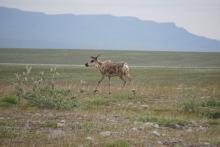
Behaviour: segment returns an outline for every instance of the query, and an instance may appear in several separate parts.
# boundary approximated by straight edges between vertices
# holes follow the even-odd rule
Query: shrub
[[[49,109],[63,109],[63,110],[67,109],[71,109],[79,106],[79,102],[78,101],[74,99],[70,99],[71,96],[67,97],[64,96],[66,96],[66,92],[64,95],[59,93],[57,95],[57,93],[56,89],[52,90],[51,88],[50,90],[42,91],[37,93],[37,94],[33,92],[31,93],[27,93],[25,97],[25,99],[27,99],[30,105],[35,106],[40,108]]]
[[[138,120],[145,122],[152,122],[157,124],[161,126],[168,127],[172,127],[176,125],[177,124],[181,126],[183,126],[187,124],[188,123],[187,121],[175,118],[159,117],[145,116],[141,118]]]
[[[54,128],[54,129],[58,128],[57,123],[55,122],[44,122],[39,125],[43,128]]]
[[[56,71],[56,66],[55,68],[51,68],[49,74],[51,77],[47,79],[46,80],[45,75],[43,71],[40,72],[39,75],[35,76],[36,77],[31,77],[30,73],[32,68],[31,66],[26,66],[26,71],[21,74],[16,73],[16,82],[14,83],[17,97],[18,97],[19,104],[24,97],[28,102],[30,105],[35,106],[40,108],[51,109],[70,109],[76,107],[80,106],[79,105],[78,101],[74,100],[71,99],[72,95],[70,91],[71,90],[60,89],[56,89],[55,86],[55,76],[60,74]],[[32,86],[31,89],[25,92],[24,88],[27,84],[31,86]]]
[[[112,143],[106,144],[105,147],[129,147],[130,146],[127,142],[119,140],[120,141],[116,141]]]
[[[17,104],[17,97],[15,96],[5,96],[2,100],[2,102],[5,102],[11,104]]]
[[[2,108],[6,107],[17,104],[18,102],[18,100],[16,96],[6,96],[2,98],[0,102],[0,107],[4,107]]]
[[[0,138],[15,138],[17,135],[18,137],[18,135],[15,130],[16,129],[10,128],[4,128],[0,127]]]
[[[190,112],[198,114],[198,115],[206,117],[212,119],[216,119],[220,118],[220,113],[219,109],[220,105],[220,101],[215,99],[210,99],[212,100],[207,100],[200,102],[195,102],[195,100],[190,100],[183,102],[180,106],[180,110],[184,112]]]
[[[196,103],[194,99],[190,99],[190,100],[183,102],[180,106],[181,111],[188,112],[196,112],[198,108],[198,104]]]
[[[202,102],[201,106],[206,107],[220,107],[220,100],[212,99],[211,100],[207,100],[203,102]]]

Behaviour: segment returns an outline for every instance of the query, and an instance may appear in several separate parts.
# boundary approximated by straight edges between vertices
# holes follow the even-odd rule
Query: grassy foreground
[[[97,94],[93,93],[94,86],[100,77],[99,72],[95,69],[91,68],[67,66],[44,66],[36,65],[32,66],[4,65],[0,65],[0,146],[81,146],[85,147],[90,146],[118,147],[139,146],[184,146],[220,146],[220,68],[220,53],[190,53],[156,52],[110,51],[52,50],[5,49],[0,49],[0,63],[57,64],[81,64],[85,63],[89,56],[99,53],[103,54],[102,59],[111,59],[115,61],[125,60],[131,65],[163,66],[174,67],[197,67],[195,68],[131,68],[131,73],[133,80],[123,90],[121,87],[121,81],[117,78],[112,79],[112,94],[108,95],[107,79],[102,83]]]
[[[7,146],[95,146],[199,146],[216,146],[220,145],[220,103],[219,99],[220,95],[220,70],[214,69],[132,69],[133,82],[123,89],[120,88],[120,82],[116,77],[112,82],[112,95],[108,95],[107,84],[107,80],[102,83],[98,94],[93,94],[93,88],[99,78],[99,73],[95,69],[62,67],[57,67],[56,71],[53,67],[33,66],[29,76],[24,66],[0,66],[0,133],[0,146]],[[42,78],[42,82],[34,88],[34,84]],[[20,74],[20,80],[16,80],[15,73]],[[20,88],[24,91],[21,94]]]

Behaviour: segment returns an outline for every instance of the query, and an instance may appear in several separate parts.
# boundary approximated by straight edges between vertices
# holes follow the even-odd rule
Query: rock
[[[36,117],[40,117],[42,115],[40,113],[36,113],[34,114]]]
[[[199,126],[198,130],[202,131],[206,131],[206,128],[202,126]]]
[[[100,132],[100,135],[104,137],[108,137],[111,136],[111,132],[109,131],[103,131],[105,132]]]
[[[62,130],[51,130],[49,134],[49,138],[59,138],[64,136],[65,134],[66,133]]]
[[[144,126],[148,127],[152,127],[153,125],[153,123],[151,122],[148,122],[144,123]]]
[[[80,88],[79,91],[80,93],[84,93],[86,91],[82,88]]]
[[[135,128],[130,129],[133,131],[137,131],[138,129],[134,127]]]
[[[144,126],[149,127],[159,128],[159,125],[157,124],[155,124],[151,122],[146,122],[144,125]]]
[[[165,134],[164,132],[162,135],[163,137],[167,135]]]
[[[161,134],[157,131],[153,131],[152,134],[159,137],[160,135]]]
[[[92,141],[95,140],[91,137],[90,136],[86,137],[86,140]]]
[[[61,120],[60,123],[65,123],[65,120]]]
[[[178,129],[182,127],[178,124],[175,124],[175,128],[179,128]]]
[[[210,143],[206,142],[204,142],[204,145],[209,146],[211,146]]]
[[[161,141],[157,141],[158,144],[162,145],[163,143]]]
[[[142,108],[147,109],[148,107],[148,105],[141,105]]]
[[[157,124],[153,124],[154,129],[155,128],[159,128],[159,125]]]
[[[134,125],[137,126],[143,125],[143,122],[135,121],[134,120]]]
[[[185,131],[189,133],[192,132],[192,128],[189,128]]]
[[[57,123],[57,127],[64,127],[65,125],[65,120],[61,120],[61,121]]]

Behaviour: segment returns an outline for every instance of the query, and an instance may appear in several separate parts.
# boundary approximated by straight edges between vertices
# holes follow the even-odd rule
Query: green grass
[[[118,140],[120,141],[116,141],[112,143],[106,144],[105,147],[129,147],[130,145],[125,141]]]
[[[45,128],[51,128],[55,129],[58,128],[57,123],[52,121],[46,121],[42,123],[41,122],[40,127]]]
[[[203,144],[207,142],[213,145],[219,144],[220,128],[219,108],[220,88],[220,69],[216,68],[201,68],[204,67],[219,67],[219,53],[191,53],[157,52],[110,51],[53,50],[4,49],[0,49],[0,62],[21,63],[42,63],[65,64],[81,64],[85,63],[88,57],[99,52],[103,54],[102,59],[111,59],[115,61],[123,60],[128,61],[130,65],[169,66],[174,66],[201,67],[199,68],[131,68],[132,82],[123,89],[121,87],[122,82],[117,78],[112,78],[112,94],[108,95],[108,81],[106,78],[100,86],[98,93],[94,94],[93,91],[96,84],[100,77],[100,73],[96,69],[83,67],[58,66],[56,71],[60,73],[53,78],[50,69],[53,66],[46,66],[34,65],[28,79],[40,79],[39,73],[44,71],[44,82],[33,90],[34,80],[22,83],[20,86],[23,90],[21,97],[21,103],[17,103],[16,95],[16,91],[14,83],[16,83],[15,73],[22,74],[25,70],[25,66],[7,65],[0,65],[0,102],[14,106],[0,110],[0,134],[1,140],[7,146],[29,146],[33,144],[41,146],[47,144],[50,146],[117,146],[161,146],[165,144],[181,141],[186,146]],[[110,131],[112,135],[104,137],[99,134],[104,131]],[[159,128],[156,127],[146,126],[147,122],[151,122],[160,126]],[[57,123],[64,119],[66,124],[62,127],[58,127]],[[156,136],[151,133],[156,130],[161,136]],[[54,80],[54,88],[49,81]],[[175,143],[176,147],[181,144]]]
[[[16,96],[10,96],[12,95],[8,96],[4,96],[4,97],[0,99],[0,108],[5,108],[11,106],[12,106],[18,103],[18,100]]]
[[[196,113],[196,114],[204,116],[211,119],[216,119],[220,118],[220,101],[217,99],[210,99],[201,101],[197,101],[194,99],[189,99],[185,101],[179,105],[180,110],[184,112],[192,113]]]
[[[92,50],[68,50],[64,49],[60,50],[56,49],[0,49],[0,63],[18,63],[51,64],[77,64],[84,65],[85,62],[87,62],[89,57],[93,55],[102,54],[101,59],[105,60],[120,61],[125,61],[132,65],[158,66],[164,66],[187,67],[220,67],[220,53],[204,53],[182,52],[163,52],[141,51],[114,51]]]
[[[0,128],[0,138],[14,138],[18,136],[17,132],[15,132],[17,131],[11,128]]]

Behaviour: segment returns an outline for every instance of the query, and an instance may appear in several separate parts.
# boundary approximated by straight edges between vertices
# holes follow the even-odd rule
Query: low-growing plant
[[[45,128],[55,128],[53,129],[58,128],[58,126],[56,122],[51,121],[47,121],[42,123],[41,122],[40,127]]]
[[[33,77],[32,78],[30,74],[32,67],[30,66],[26,66],[26,71],[21,74],[16,73],[16,79],[15,86],[16,94],[18,98],[19,104],[22,98],[26,99],[30,105],[42,108],[49,109],[70,109],[79,106],[79,102],[76,100],[70,99],[73,97],[71,92],[68,90],[63,89],[59,89],[55,87],[55,76],[60,74],[56,71],[56,67],[50,69],[49,75],[52,77],[48,78],[45,78],[45,74],[42,70],[37,76]],[[24,90],[27,83],[29,87],[33,87],[28,89],[30,90]]]
[[[83,109],[89,110],[90,109],[96,109],[96,108],[109,106],[116,100],[111,99],[101,96],[96,95],[96,96],[91,97],[89,100],[84,103]]]
[[[203,102],[202,102],[201,106],[204,107],[220,107],[220,100],[214,99],[209,99],[211,100],[207,100]]]
[[[196,103],[194,99],[191,99],[184,101],[180,106],[181,111],[188,112],[196,112],[198,108],[198,103]]]
[[[0,101],[0,107],[6,107],[17,104],[18,102],[18,100],[16,96],[7,96],[3,97]]]
[[[13,138],[17,136],[18,136],[18,135],[15,130],[16,129],[10,128],[0,127],[0,138]]]
[[[36,93],[27,93],[25,97],[25,99],[27,99],[30,105],[35,106],[40,108],[49,109],[64,109],[62,110],[74,108],[79,106],[79,102],[77,100],[73,99],[71,99],[71,95],[69,98],[65,97],[64,96],[59,94],[59,95],[56,94],[56,90],[47,90],[50,92],[44,92],[46,91]]]
[[[220,101],[215,99],[207,100],[205,100],[201,102],[197,102],[194,100],[190,99],[190,100],[184,102],[180,104],[180,111],[187,112],[189,112],[197,114],[201,116],[206,117],[212,119],[216,119],[220,118]]]
[[[6,102],[10,104],[17,104],[17,100],[18,101],[16,96],[6,96],[0,101],[5,102]]]
[[[139,121],[148,122],[152,122],[157,124],[161,126],[168,127],[172,127],[176,125],[184,126],[185,125],[188,123],[190,123],[186,121],[181,119],[166,117],[155,117],[147,115],[145,116],[144,116],[140,118],[139,117]]]
[[[130,146],[128,142],[127,144],[127,142],[122,140],[117,140],[119,141],[115,141],[111,143],[106,144],[105,147],[129,147]]]
[[[11,119],[0,119],[0,126],[5,126],[12,127],[16,125],[16,121]]]

